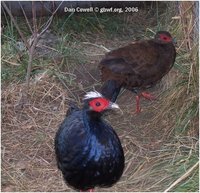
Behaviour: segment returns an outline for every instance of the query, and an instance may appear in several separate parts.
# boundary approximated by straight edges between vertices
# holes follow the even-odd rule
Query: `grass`
[[[175,15],[176,5],[170,2],[165,3],[161,10],[159,1],[155,8],[146,12],[141,10],[137,15],[125,14],[116,15],[112,14],[72,14],[67,17],[56,17],[51,26],[51,32],[60,38],[53,48],[53,57],[35,57],[31,74],[31,88],[29,92],[29,100],[26,105],[20,105],[21,90],[24,86],[28,56],[25,51],[21,52],[16,48],[16,44],[19,40],[19,36],[9,18],[5,17],[1,48],[2,70],[1,76],[3,85],[2,100],[2,145],[3,149],[2,164],[2,186],[4,190],[15,191],[68,191],[72,190],[63,183],[62,178],[55,165],[53,145],[53,141],[56,129],[64,117],[68,107],[67,102],[73,100],[79,105],[83,104],[81,98],[85,92],[101,86],[96,66],[105,53],[101,46],[111,49],[124,45],[136,39],[147,39],[153,36],[157,30],[169,30],[178,42],[176,62],[169,75],[165,77],[156,91],[159,95],[159,100],[152,103],[145,103],[144,110],[140,116],[133,116],[133,94],[126,91],[119,97],[119,103],[124,113],[123,115],[108,116],[108,119],[116,130],[122,142],[126,158],[126,168],[121,180],[116,185],[109,189],[96,189],[102,191],[164,191],[174,182],[182,177],[198,160],[198,111],[198,46],[194,43],[191,50],[188,50],[182,24],[180,19],[170,19]],[[199,183],[199,172],[195,169],[188,177],[182,180],[173,187],[171,191],[193,192],[198,191]],[[24,24],[24,20],[19,19],[18,24],[27,37],[31,34]],[[37,23],[42,23],[47,18],[41,18]]]
[[[97,37],[100,37],[106,39],[118,39],[130,41],[133,38],[140,39],[143,37],[137,36],[135,38],[133,34],[142,34],[145,30],[144,26],[142,26],[138,21],[137,25],[141,25],[139,28],[136,28],[132,20],[127,17],[127,14],[114,15],[112,14],[103,14],[87,13],[89,14],[76,15],[72,14],[67,17],[56,17],[53,21],[51,27],[51,31],[55,34],[59,35],[61,39],[60,44],[56,45],[54,49],[63,57],[67,58],[67,61],[63,62],[62,64],[72,65],[77,64],[84,63],[88,62],[82,53],[82,49],[80,47],[76,48],[82,41],[91,42]],[[3,31],[2,40],[2,64],[3,68],[2,73],[2,81],[7,81],[11,80],[13,81],[24,80],[26,71],[26,67],[28,58],[27,52],[22,51],[20,52],[16,45],[19,41],[20,38],[13,24],[8,16],[4,15],[2,19],[4,27]],[[26,38],[30,37],[31,33],[27,25],[24,25],[26,22],[24,18],[16,18],[18,24],[20,28],[23,32]],[[38,64],[41,68],[41,66],[48,66],[48,60],[46,61],[38,57],[34,62],[33,67]],[[37,23],[39,26],[46,21],[45,17],[38,19]],[[19,64],[13,66],[12,63]],[[150,20],[149,23],[154,22]],[[141,15],[144,13],[142,11]],[[17,74],[14,73],[17,71]],[[16,62],[16,58],[18,59]],[[10,62],[3,62],[8,61]]]
[[[197,163],[199,159],[198,154],[198,139],[192,139],[192,143],[195,143],[193,144],[189,144],[193,146],[190,147],[187,143],[187,146],[185,142],[188,140],[187,137],[180,137],[179,146],[176,150],[177,156],[176,154],[173,160],[173,165],[169,169],[170,172],[175,174],[175,176],[173,177],[177,178],[181,176],[188,171],[191,167]],[[189,177],[185,179],[179,184],[172,189],[172,191],[181,192],[186,191],[193,192],[197,191],[199,186],[199,181],[198,179],[199,175],[199,171],[197,166],[189,176]]]
[[[2,39],[1,52],[2,53],[1,57],[2,61],[2,65],[1,78],[3,82],[6,81],[12,81],[16,74],[20,79],[24,76],[26,68],[24,65],[19,65],[19,60],[16,60],[16,58],[19,58],[18,51],[16,47],[17,40],[19,36],[17,33],[17,32],[10,19],[6,16],[5,16],[3,21],[2,21],[4,29],[3,27]]]
[[[93,34],[98,34],[105,37],[110,38],[118,36],[119,34],[123,35],[123,32],[130,29],[124,21],[124,15],[120,16],[120,17],[115,15],[107,14],[103,14],[87,13],[83,15],[77,14],[78,15],[72,14],[64,20],[62,17],[58,18],[55,19],[53,25],[53,30],[57,33],[62,34],[62,33],[66,34],[66,33],[70,34],[73,38],[77,38],[86,39],[85,35],[87,34],[91,36],[95,35]]]
[[[166,98],[167,104],[163,105],[162,118],[166,110],[168,115],[176,113],[175,118],[175,124],[172,129],[170,134],[180,138],[184,136],[198,136],[198,122],[199,110],[198,103],[199,99],[198,94],[199,93],[198,86],[198,54],[197,47],[198,43],[193,42],[192,49],[190,50],[183,46],[183,43],[185,35],[183,32],[182,25],[179,20],[177,21],[174,20],[171,24],[172,27],[175,26],[174,30],[177,35],[181,41],[179,42],[178,55],[176,59],[175,68],[179,72],[180,76],[178,78],[177,82],[171,89],[167,94]],[[198,142],[198,138],[196,144],[195,148],[191,147],[184,148],[185,141],[180,142],[183,150],[185,151],[181,151],[179,147],[176,151],[184,152],[176,156],[173,164],[169,171],[174,173],[174,178],[178,178],[184,174],[188,168],[192,167],[194,164],[198,162],[199,158],[198,151],[199,153]],[[182,181],[173,188],[172,191],[183,192],[187,191],[194,192],[198,190],[199,184],[199,172],[197,168],[190,176]]]

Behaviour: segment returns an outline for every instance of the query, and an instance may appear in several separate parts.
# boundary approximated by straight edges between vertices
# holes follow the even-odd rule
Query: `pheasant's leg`
[[[150,100],[155,100],[157,98],[150,93],[147,92],[143,92],[139,95],[142,96],[147,99]]]
[[[150,100],[154,100],[157,98],[150,93],[146,92],[143,92],[139,94],[136,96],[136,109],[135,113],[140,113],[141,112],[140,101],[140,97],[144,97],[146,99]]]
[[[140,103],[140,95],[137,95],[136,98],[136,109],[135,113],[140,113],[141,112]]]

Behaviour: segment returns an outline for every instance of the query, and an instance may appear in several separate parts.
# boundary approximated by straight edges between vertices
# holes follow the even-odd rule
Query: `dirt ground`
[[[86,92],[94,89],[98,90],[102,84],[100,80],[97,64],[106,52],[103,48],[95,46],[101,45],[109,49],[114,49],[131,41],[132,37],[127,38],[127,40],[110,40],[100,37],[96,37],[94,45],[83,42],[76,46],[80,46],[88,62],[75,66],[73,74],[75,86],[71,85],[65,85],[56,76],[52,76],[47,73],[42,73],[32,77],[28,98],[22,102],[24,83],[14,83],[2,88],[2,169],[1,173],[2,188],[2,192],[28,191],[47,192],[52,192],[75,191],[64,183],[62,176],[56,165],[54,150],[54,140],[55,134],[67,111],[69,101],[73,100],[81,107],[82,103],[81,99]],[[95,191],[132,191],[136,192],[151,191],[162,191],[169,186],[168,177],[173,174],[171,170],[168,172],[160,167],[158,171],[153,168],[164,162],[170,162],[174,155],[173,145],[168,149],[168,137],[173,126],[170,122],[170,117],[160,120],[161,106],[165,101],[165,91],[175,82],[179,72],[173,68],[168,75],[162,79],[162,81],[153,88],[148,90],[158,98],[154,101],[141,100],[142,113],[135,115],[135,94],[125,90],[122,91],[117,101],[122,111],[116,114],[111,114],[106,117],[118,134],[122,143],[125,153],[126,166],[123,175],[118,183],[110,188],[96,188]],[[70,76],[65,68],[63,72],[66,76]],[[189,139],[187,143],[193,143]]]
[[[62,121],[68,108],[67,103],[71,98],[71,95],[55,77],[49,77],[43,73],[40,80],[36,79],[32,80],[29,98],[26,104],[20,105],[24,84],[18,84],[10,85],[2,90],[2,108],[3,112],[2,137],[2,191],[43,191],[47,192],[54,191],[74,191],[67,187],[63,180],[60,172],[57,168],[55,160],[54,147],[54,137],[59,125]],[[159,107],[160,100],[165,100],[159,96],[163,90],[159,87],[162,83],[151,90],[154,95],[158,97],[156,101],[149,101],[141,100],[142,113],[135,115],[135,95],[129,91],[125,90],[122,92],[117,101],[122,111],[117,114],[106,117],[118,134],[120,138],[125,151],[126,163],[125,171],[120,181],[113,188],[103,189],[97,188],[96,191],[146,191],[147,189],[143,187],[134,188],[131,184],[129,188],[122,186],[123,182],[136,175],[137,169],[149,159],[149,150],[153,151],[159,150],[164,140],[166,129],[163,123],[161,128],[152,124]],[[95,89],[98,90],[101,84],[99,77],[96,60],[91,60],[91,63],[75,70],[76,82],[79,87],[86,88],[96,83]],[[85,92],[82,89],[76,90],[71,89],[74,96],[81,99]]]

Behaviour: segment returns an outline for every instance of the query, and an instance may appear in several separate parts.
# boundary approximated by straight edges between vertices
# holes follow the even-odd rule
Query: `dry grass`
[[[74,191],[65,185],[61,175],[57,168],[55,161],[54,148],[54,137],[58,127],[66,113],[67,107],[68,94],[61,84],[56,81],[54,77],[42,74],[41,78],[32,81],[28,99],[25,104],[20,104],[24,84],[13,84],[2,91],[2,109],[3,113],[2,136],[2,191]],[[162,191],[168,187],[174,174],[169,168],[173,166],[177,159],[184,153],[186,156],[185,162],[191,155],[191,151],[197,151],[198,139],[190,137],[177,138],[172,142],[162,139],[166,137],[166,131],[168,124],[166,121],[162,122],[162,127],[154,124],[155,109],[158,109],[160,105],[159,101],[151,103],[142,103],[143,111],[140,116],[134,116],[129,112],[135,110],[134,104],[128,109],[128,104],[133,104],[133,94],[127,91],[119,99],[123,112],[123,116],[120,114],[113,115],[108,117],[119,136],[122,142],[125,153],[126,161],[126,167],[123,175],[121,179],[116,185],[111,188],[101,189],[97,188],[96,191]],[[128,95],[129,101],[125,100]]]
[[[54,148],[53,146],[55,133],[65,114],[67,109],[66,100],[68,96],[67,94],[60,84],[56,83],[52,78],[45,76],[40,79],[31,83],[31,89],[29,92],[28,101],[24,104],[20,104],[23,89],[26,84],[12,84],[2,91],[2,154],[2,191],[52,191],[53,186],[56,190],[59,186],[62,191],[62,180],[57,170],[54,157]],[[48,184],[44,182],[48,180]]]

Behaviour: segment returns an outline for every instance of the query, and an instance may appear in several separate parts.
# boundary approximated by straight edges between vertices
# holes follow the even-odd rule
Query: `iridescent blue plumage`
[[[122,147],[119,139],[117,135],[111,126],[102,119],[103,112],[96,112],[89,107],[88,105],[89,99],[81,111],[76,108],[72,108],[75,110],[70,110],[65,119],[61,125],[56,135],[55,142],[55,147],[57,162],[59,168],[62,172],[64,178],[67,184],[78,190],[87,190],[95,187],[96,186],[111,186],[118,181],[121,176],[123,172],[124,166],[124,155]]]

